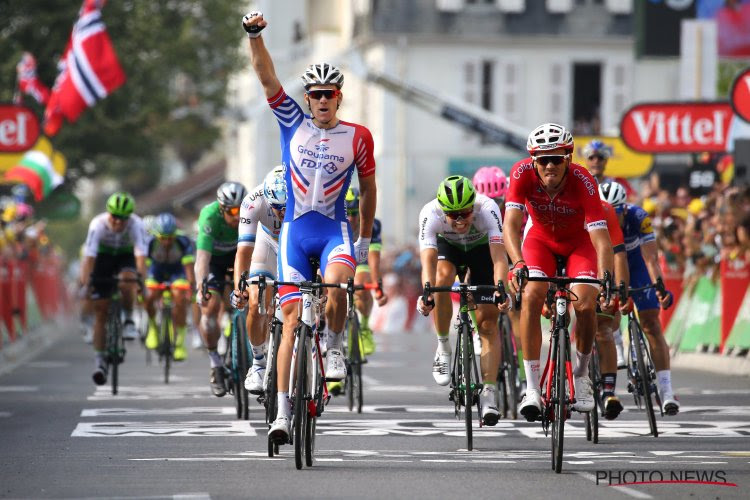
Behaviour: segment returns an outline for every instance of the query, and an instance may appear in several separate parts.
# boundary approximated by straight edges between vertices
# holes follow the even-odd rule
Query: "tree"
[[[82,176],[110,175],[121,179],[124,187],[137,192],[153,186],[159,175],[159,152],[170,144],[190,169],[202,151],[208,150],[220,134],[212,122],[223,111],[228,77],[241,63],[239,47],[244,33],[241,27],[242,3],[234,0],[113,0],[104,5],[102,16],[127,77],[125,85],[84,113],[75,124],[66,124],[52,142],[68,159],[68,178],[73,181]],[[57,74],[56,64],[65,46],[83,0],[0,0],[0,53],[4,56],[0,62],[0,101],[10,101],[15,87],[15,66],[24,51],[29,51],[37,57],[39,78],[51,87]],[[25,103],[43,114],[42,108],[26,97]]]

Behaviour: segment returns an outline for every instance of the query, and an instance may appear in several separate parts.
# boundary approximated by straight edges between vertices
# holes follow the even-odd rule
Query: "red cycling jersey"
[[[605,219],[607,222],[607,226],[614,253],[625,251],[624,236],[616,213],[612,205],[602,200],[601,204],[605,214]]]
[[[595,178],[583,167],[572,162],[568,168],[567,178],[561,191],[551,198],[545,191],[531,157],[516,163],[511,170],[509,191],[506,201],[506,209],[527,209],[531,220],[531,226],[526,233],[523,243],[522,252],[531,276],[551,276],[555,274],[555,255],[567,257],[567,274],[574,277],[595,277],[597,267],[596,254],[588,234],[590,230],[608,229]]]

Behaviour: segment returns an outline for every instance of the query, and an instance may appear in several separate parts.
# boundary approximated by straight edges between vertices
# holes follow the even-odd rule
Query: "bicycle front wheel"
[[[467,451],[473,450],[472,408],[473,402],[473,392],[471,375],[472,373],[472,340],[470,331],[467,325],[463,324],[460,331],[461,339],[462,361],[462,370],[464,389],[464,413],[467,443]]]
[[[503,336],[503,357],[505,361],[505,370],[504,370],[507,401],[507,408],[510,418],[517,419],[518,397],[518,386],[515,384],[518,376],[518,358],[514,349],[513,334],[509,326],[509,321],[506,316],[501,324]]]
[[[169,379],[172,357],[172,348],[171,335],[170,331],[172,327],[171,322],[171,313],[167,309],[162,310],[161,331],[161,353],[164,364],[164,383],[169,384]]]
[[[308,414],[306,393],[307,391],[307,327],[303,327],[299,332],[298,344],[297,346],[296,357],[294,399],[294,431],[295,465],[298,470],[302,469],[305,446],[305,434]]]
[[[357,412],[361,414],[363,401],[361,373],[362,358],[360,347],[359,324],[356,314],[351,314],[348,320],[348,327],[349,333],[348,337],[349,361],[349,368],[347,389],[349,410],[351,411],[356,408]]]
[[[553,385],[554,420],[552,428],[552,468],[556,473],[560,473],[562,468],[563,447],[564,439],[564,424],[567,414],[567,400],[566,385],[567,375],[566,373],[567,347],[565,340],[561,340],[566,335],[560,330],[553,355],[556,355],[556,364]]]
[[[111,370],[111,390],[113,395],[118,394],[119,374],[119,365],[121,361],[121,356],[124,356],[124,343],[121,330],[120,309],[114,304],[110,310],[108,321],[108,335],[107,342],[109,362],[109,366]]]
[[[652,393],[652,387],[650,371],[646,365],[644,350],[646,348],[644,335],[638,322],[634,320],[629,322],[630,334],[631,342],[635,342],[634,346],[636,354],[637,377],[636,377],[638,385],[636,389],[641,392],[645,404],[645,408],[651,433],[654,437],[658,437],[658,431],[651,393]]]
[[[594,349],[589,362],[589,375],[591,379],[594,393],[594,398],[595,404],[593,409],[585,414],[586,428],[586,434],[587,440],[591,441],[596,445],[599,441],[599,437],[598,433],[599,429],[599,423],[598,419],[601,406],[601,383],[599,370],[598,355]]]

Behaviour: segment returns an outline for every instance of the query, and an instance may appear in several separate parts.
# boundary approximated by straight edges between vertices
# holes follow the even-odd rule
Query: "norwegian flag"
[[[45,111],[44,131],[49,136],[53,136],[59,132],[64,117],[70,124],[74,122],[86,108],[94,105],[125,83],[126,76],[120,64],[111,41],[101,17],[101,9],[106,0],[84,0],[78,19],[74,26],[69,42],[58,66],[60,70]]]
[[[36,101],[43,105],[47,104],[50,94],[49,88],[37,78],[37,64],[36,60],[32,54],[28,52],[24,52],[20,61],[16,66],[17,72],[17,80],[18,88],[21,94],[25,94],[32,96]],[[20,94],[16,100],[19,105],[22,99]]]

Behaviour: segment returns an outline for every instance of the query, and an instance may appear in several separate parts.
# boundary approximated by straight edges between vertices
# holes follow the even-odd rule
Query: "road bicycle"
[[[473,325],[469,314],[470,310],[477,309],[470,295],[473,292],[499,292],[494,302],[503,303],[506,299],[504,284],[500,280],[497,285],[471,285],[463,283],[451,286],[432,286],[429,282],[425,282],[422,298],[422,302],[426,305],[434,305],[434,300],[429,297],[432,293],[459,293],[459,310],[455,326],[457,333],[455,348],[453,354],[449,400],[453,401],[456,419],[461,419],[462,412],[464,418],[467,443],[467,450],[473,450],[472,408],[475,405],[480,428],[482,425],[479,395],[484,385],[480,381],[479,371],[477,366],[472,337]]]
[[[633,307],[627,317],[629,341],[629,353],[627,357],[628,392],[633,394],[635,405],[639,410],[645,409],[651,433],[654,437],[658,437],[658,430],[654,402],[659,409],[660,415],[663,416],[661,402],[656,383],[656,372],[648,346],[647,341],[634,309]],[[660,277],[656,282],[646,286],[628,289],[627,294],[631,297],[641,292],[654,288],[662,294],[666,294],[665,287]]]
[[[360,324],[355,307],[354,292],[362,290],[375,290],[382,289],[382,283],[367,283],[358,285],[354,284],[353,278],[349,278],[346,289],[348,305],[346,327],[347,336],[346,337],[345,352],[347,368],[347,376],[345,380],[345,389],[349,411],[356,409],[357,413],[362,413],[363,398],[362,365],[367,363],[363,350],[360,334]]]
[[[174,360],[175,338],[175,332],[172,315],[173,305],[173,299],[171,291],[171,285],[167,283],[158,283],[149,285],[149,289],[162,292],[160,299],[159,316],[160,314],[160,323],[158,328],[159,336],[159,343],[156,350],[159,360],[163,367],[164,373],[164,383],[168,385],[171,366]]]
[[[594,410],[585,413],[586,433],[586,437],[588,441],[592,441],[595,445],[599,443],[599,416],[602,415],[604,410],[602,397],[603,383],[601,376],[599,358],[596,343],[594,343],[589,361],[589,375],[592,385],[594,400]]]
[[[552,427],[551,436],[551,453],[552,469],[557,473],[561,473],[564,444],[564,423],[570,416],[571,406],[576,403],[571,358],[570,335],[568,327],[570,321],[569,306],[572,300],[577,300],[577,296],[567,287],[572,284],[596,284],[604,287],[605,296],[608,301],[611,293],[609,275],[603,280],[588,278],[573,278],[564,276],[566,264],[564,257],[556,256],[557,264],[557,275],[553,277],[529,277],[525,280],[551,283],[554,304],[550,332],[550,346],[546,363],[540,381],[542,404],[541,421],[545,435],[549,435],[549,428]]]

